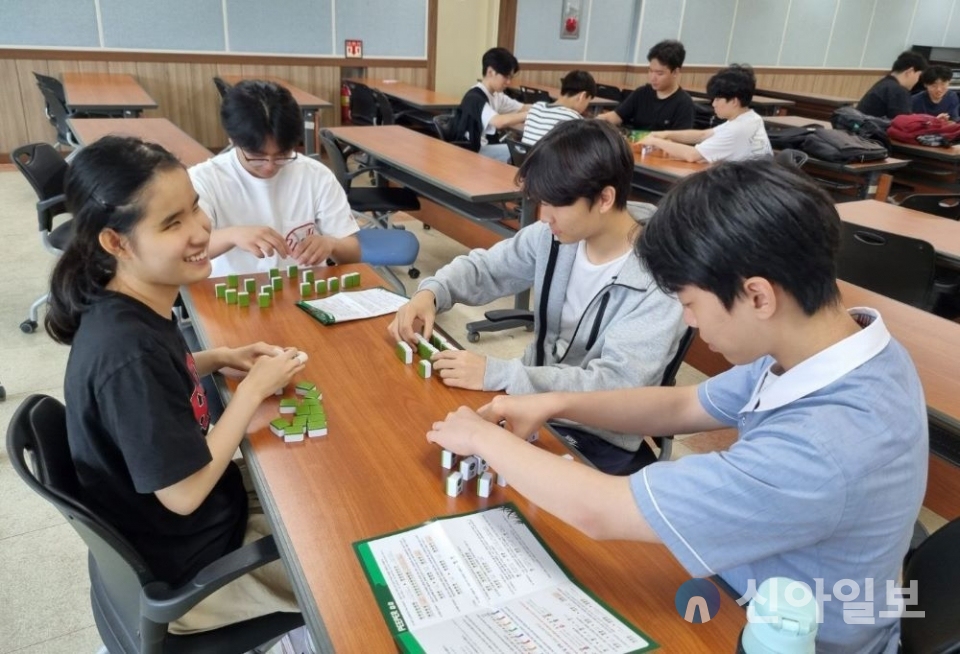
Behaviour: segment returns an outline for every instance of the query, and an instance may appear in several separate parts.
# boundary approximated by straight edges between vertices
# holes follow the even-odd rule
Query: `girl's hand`
[[[246,377],[238,386],[238,392],[250,392],[257,402],[261,402],[268,397],[274,394],[277,390],[286,386],[296,374],[302,371],[305,365],[298,356],[297,348],[288,348],[275,355],[276,347],[266,356],[260,356],[251,367]]]
[[[227,348],[224,353],[223,362],[223,366],[244,372],[249,371],[254,365],[258,358],[265,356],[273,356],[277,351],[283,349],[277,346],[265,343],[261,341],[237,348]]]

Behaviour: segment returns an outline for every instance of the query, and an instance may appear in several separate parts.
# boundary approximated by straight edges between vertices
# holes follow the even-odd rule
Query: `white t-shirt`
[[[616,279],[633,250],[628,250],[618,258],[601,264],[594,264],[589,260],[585,248],[585,242],[580,240],[567,287],[561,314],[560,329],[556,348],[558,356],[562,356],[568,347],[584,312],[591,300],[607,285]]]
[[[231,149],[189,169],[189,174],[200,199],[200,205],[209,216],[214,229],[235,226],[270,226],[284,237],[290,250],[309,235],[320,234],[341,238],[357,232],[359,228],[353,216],[344,191],[331,171],[321,163],[302,155],[282,168],[272,179],[262,179],[255,177],[242,168],[236,149]],[[261,259],[239,248],[234,248],[212,260],[213,268],[212,276],[221,276],[231,273],[241,274],[268,271],[271,267],[281,268],[297,261],[275,255]]]
[[[559,123],[564,121],[582,119],[581,115],[574,110],[560,105],[551,105],[545,102],[536,102],[529,110],[524,126],[522,142],[529,145],[535,144]]]
[[[733,119],[714,128],[711,136],[694,147],[707,162],[726,160],[736,161],[772,155],[772,150],[762,118],[751,109]]]
[[[481,89],[487,97],[487,103],[482,110],[481,119],[484,129],[484,133],[481,137],[481,145],[487,145],[487,134],[496,134],[496,128],[490,122],[494,116],[499,114],[519,112],[523,109],[523,103],[513,99],[501,92],[491,94],[481,81],[474,86]]]

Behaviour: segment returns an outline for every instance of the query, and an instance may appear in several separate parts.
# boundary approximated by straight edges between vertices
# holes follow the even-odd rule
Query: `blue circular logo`
[[[720,594],[718,588],[707,579],[697,578],[689,580],[680,586],[675,597],[675,606],[678,613],[685,621],[692,623],[706,623],[718,613],[720,605]]]

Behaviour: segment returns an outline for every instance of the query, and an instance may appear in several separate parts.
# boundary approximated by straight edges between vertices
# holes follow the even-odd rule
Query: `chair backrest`
[[[213,81],[221,100],[233,86],[218,76],[214,76]]]
[[[955,654],[960,652],[960,609],[960,559],[956,556],[960,545],[960,519],[956,519],[931,534],[913,553],[903,570],[903,585],[906,590],[915,581],[917,604],[904,607],[909,611],[923,611],[924,618],[905,617],[900,621],[902,654]]]
[[[807,161],[809,157],[804,151],[788,148],[782,150],[775,155],[775,160],[782,165],[791,168],[800,169]]]
[[[396,229],[362,229],[355,233],[360,246],[360,261],[373,266],[406,266],[414,263],[419,252],[419,241],[411,231]]]
[[[378,120],[379,108],[375,97],[370,88],[363,84],[352,82],[344,82],[350,91],[350,105],[351,123],[355,125],[374,125],[378,124]]]
[[[327,129],[322,129],[319,133],[319,137],[322,145],[327,154],[330,163],[330,167],[339,183],[343,187],[344,191],[349,192],[351,184],[346,159],[333,134]]]
[[[155,580],[142,559],[123,536],[99,516],[84,502],[68,442],[65,408],[59,401],[51,397],[37,394],[27,397],[16,411],[8,426],[6,441],[7,453],[14,470],[31,489],[53,505],[63,515],[84,541],[90,551],[92,582],[108,601],[114,617],[121,622],[128,639],[135,638],[140,626],[140,595],[142,586]]]
[[[870,229],[843,222],[841,226],[841,245],[837,262],[839,278],[907,304],[926,310],[929,306],[935,273],[935,251],[929,242],[875,229]]]
[[[619,102],[622,100],[623,95],[622,88],[612,85],[597,83],[597,97],[600,98],[612,100]]]
[[[677,351],[665,369],[660,386],[675,386],[676,382],[676,376],[696,336],[697,330],[689,326],[680,340]]]
[[[378,110],[378,124],[385,125],[394,125],[396,122],[394,111],[389,99],[383,92],[377,89],[370,89],[376,102]]]
[[[912,194],[903,198],[898,204],[903,207],[955,220],[960,220],[960,194]]]
[[[520,90],[523,96],[522,102],[525,104],[532,104],[536,102],[545,102],[549,103],[553,101],[549,93],[540,89],[523,86],[521,86]]]
[[[716,115],[711,105],[694,102],[694,128],[699,129],[707,129],[713,126],[717,123]]]
[[[11,154],[11,159],[33,188],[38,197],[38,218],[41,231],[51,231],[54,217],[67,211],[63,198],[65,176],[69,166],[58,151],[48,143],[33,143],[15,149]],[[58,198],[59,201],[50,202]]]
[[[58,141],[66,145],[73,145],[74,141],[71,136],[71,132],[66,120],[70,117],[70,113],[66,106],[62,83],[52,78],[34,73],[37,79],[38,87],[44,99],[46,107],[46,113],[50,122],[57,129]]]
[[[519,167],[523,164],[532,146],[523,143],[511,137],[509,137],[502,140],[507,144],[510,155],[512,165]]]

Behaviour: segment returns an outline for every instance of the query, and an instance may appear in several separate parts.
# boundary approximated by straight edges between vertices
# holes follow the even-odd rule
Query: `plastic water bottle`
[[[818,622],[817,621],[818,606],[814,595],[806,584],[782,577],[765,579],[747,608],[748,623],[742,630],[738,644],[737,654],[814,654]]]

